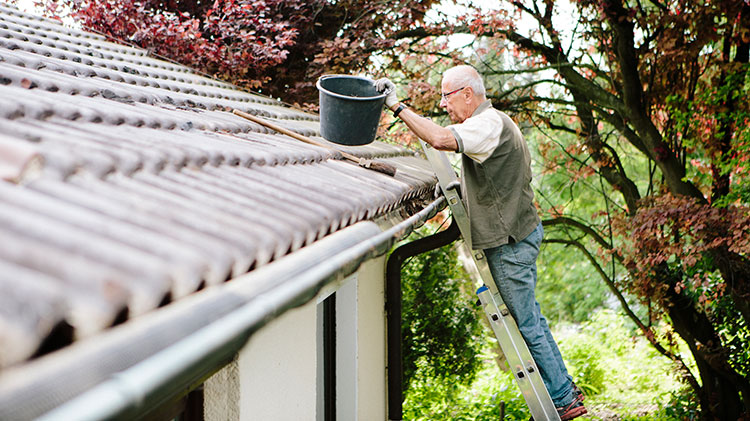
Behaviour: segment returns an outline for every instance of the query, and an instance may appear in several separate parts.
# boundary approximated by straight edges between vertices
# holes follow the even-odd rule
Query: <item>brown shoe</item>
[[[587,410],[584,405],[581,398],[582,395],[580,395],[575,398],[573,402],[563,407],[556,408],[561,421],[571,420],[587,413]]]

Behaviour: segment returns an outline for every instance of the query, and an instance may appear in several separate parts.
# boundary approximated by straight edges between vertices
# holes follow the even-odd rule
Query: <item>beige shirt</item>
[[[472,116],[467,119],[462,123],[448,126],[448,129],[453,132],[458,144],[458,152],[466,154],[470,158],[479,163],[483,162],[489,158],[499,143],[504,123],[498,111],[491,107],[485,107],[483,103],[475,112]],[[480,109],[484,110],[477,113]]]

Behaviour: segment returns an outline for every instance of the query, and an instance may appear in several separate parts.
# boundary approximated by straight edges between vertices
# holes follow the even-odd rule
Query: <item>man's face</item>
[[[470,87],[462,86],[458,86],[452,81],[444,78],[441,85],[441,97],[440,106],[446,109],[450,119],[454,123],[460,123],[470,117],[473,111],[470,108],[471,100],[473,93]]]

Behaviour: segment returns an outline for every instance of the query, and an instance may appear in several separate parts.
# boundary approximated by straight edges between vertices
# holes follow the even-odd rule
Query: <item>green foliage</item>
[[[402,327],[404,367],[404,388],[408,387],[412,382],[428,378],[437,383],[456,384],[466,384],[471,382],[479,365],[478,355],[480,346],[477,338],[482,334],[477,310],[473,306],[476,299],[473,293],[473,284],[458,261],[456,252],[452,245],[448,246],[412,257],[402,268],[402,292],[403,302]]]
[[[670,361],[659,354],[642,338],[634,335],[634,330],[625,324],[623,316],[609,310],[603,310],[592,313],[589,321],[576,325],[568,325],[553,332],[558,341],[566,363],[577,384],[584,390],[590,419],[599,420],[609,419],[649,421],[656,421],[696,419],[697,407],[694,397],[679,381]],[[498,346],[487,329],[481,356],[484,365],[470,385],[460,385],[449,380],[438,381],[418,370],[406,392],[404,406],[404,420],[498,420],[501,401],[504,405],[505,420],[529,420],[529,413],[522,396],[510,373],[499,370],[493,359],[493,347]]]
[[[442,421],[464,420],[489,421],[498,419],[502,406],[505,420],[526,420],[530,417],[524,401],[511,375],[500,371],[492,360],[491,352],[489,348],[491,341],[486,341],[482,355],[484,362],[483,368],[477,375],[473,383],[466,385],[458,385],[422,377],[419,372],[406,394],[404,405],[404,420]]]
[[[594,337],[586,335],[580,335],[573,341],[567,342],[564,353],[566,362],[568,361],[570,372],[578,386],[586,396],[591,396],[597,395],[605,391],[605,372],[600,358],[603,353],[600,342]]]
[[[746,324],[745,320],[738,313],[728,298],[724,297],[713,304],[711,308],[711,314],[715,319],[719,328],[719,333],[726,348],[730,354],[730,362],[735,370],[746,376],[750,375],[750,347],[747,346],[750,341],[750,330]]]
[[[593,314],[591,320],[558,335],[560,348],[574,381],[583,389],[589,389],[587,395],[592,404],[605,403],[610,405],[634,408],[651,404],[662,409],[667,406],[672,394],[681,390],[683,386],[677,377],[671,362],[662,356],[643,338],[635,335],[635,331],[626,325],[622,316],[610,310],[602,310]]]
[[[735,203],[748,203],[748,153],[750,149],[750,108],[745,100],[750,92],[750,64],[728,66],[710,79],[710,83],[705,81],[694,97],[687,98],[680,95],[669,95],[666,99],[666,107],[672,123],[667,125],[666,135],[672,138],[680,139],[686,151],[691,153],[691,159],[686,167],[689,180],[708,189],[717,177],[729,177],[726,194],[717,196],[715,205],[725,207]]]
[[[700,414],[697,401],[694,394],[688,388],[683,388],[670,394],[668,404],[661,410],[659,415],[663,415],[663,419],[672,419],[686,421],[691,421],[700,419]]]
[[[595,309],[603,307],[608,294],[607,288],[595,274],[589,262],[582,259],[578,251],[569,247],[561,247],[557,245],[544,245],[538,259],[538,281],[536,291],[537,300],[540,304],[542,312],[551,324],[562,322],[584,322]]]

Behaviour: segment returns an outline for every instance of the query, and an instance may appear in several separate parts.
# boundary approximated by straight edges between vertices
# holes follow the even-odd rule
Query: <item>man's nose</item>
[[[445,108],[447,107],[447,101],[445,97],[441,97],[441,99],[439,105],[440,107]]]

